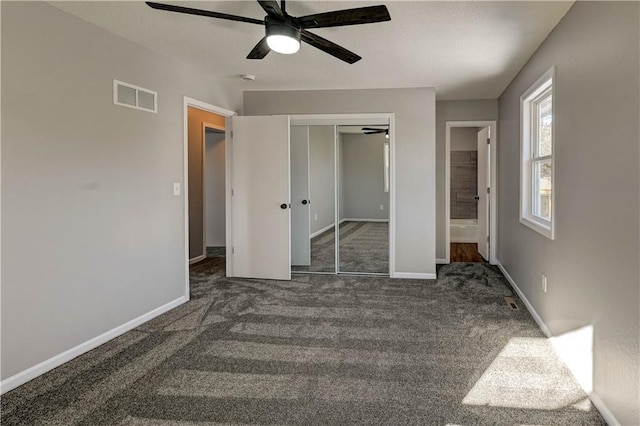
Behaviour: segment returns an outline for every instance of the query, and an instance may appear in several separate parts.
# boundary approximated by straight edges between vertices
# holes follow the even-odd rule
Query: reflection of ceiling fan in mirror
[[[265,26],[265,36],[253,49],[246,59],[262,59],[272,50],[279,53],[290,54],[297,52],[301,41],[319,49],[345,62],[352,64],[360,60],[360,56],[307,30],[311,29],[357,25],[390,21],[390,16],[385,5],[361,7],[352,9],[340,10],[296,17],[288,14],[286,8],[286,2],[282,0],[279,5],[276,0],[258,0],[259,4],[267,15],[263,19],[259,19],[173,5],[150,2],[145,3],[152,8],[166,11],[255,24]]]
[[[389,137],[389,129],[387,128],[377,128],[363,127],[362,130],[365,135],[375,134],[384,133],[386,138],[388,139]]]

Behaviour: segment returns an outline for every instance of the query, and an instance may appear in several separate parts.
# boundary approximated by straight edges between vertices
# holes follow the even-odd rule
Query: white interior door
[[[291,131],[290,145],[291,155],[291,252],[292,266],[311,266],[310,224],[310,214],[309,195],[310,191],[309,172],[309,135],[308,126],[292,126]]]
[[[289,280],[291,276],[290,269],[290,219],[289,116],[263,116],[247,117],[232,117],[233,136],[231,145],[232,231],[232,275],[239,277]]]
[[[488,146],[487,142],[489,135],[487,126],[478,132],[477,170],[477,188],[479,200],[477,205],[478,227],[477,238],[478,236],[478,252],[485,260],[489,260],[489,243],[488,238],[489,232],[488,219],[489,195],[487,191],[488,183],[487,174],[488,176]]]

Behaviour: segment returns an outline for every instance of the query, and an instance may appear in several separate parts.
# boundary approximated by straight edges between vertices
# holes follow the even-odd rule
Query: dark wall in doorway
[[[451,205],[450,214],[451,219],[477,219],[477,204],[475,197],[477,194],[477,151],[451,151],[450,155],[451,164],[450,201]]]

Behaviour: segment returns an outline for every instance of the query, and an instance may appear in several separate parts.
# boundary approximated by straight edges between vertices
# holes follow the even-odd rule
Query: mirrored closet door
[[[390,149],[388,136],[389,126],[359,125],[293,125],[290,132],[291,214],[291,271],[295,273],[328,273],[389,274]]]
[[[390,168],[388,126],[338,126],[338,155],[339,171],[338,175],[339,207],[339,272],[350,273],[389,274],[389,172]]]
[[[336,205],[336,184],[335,126],[292,126],[290,134],[291,192],[291,246],[292,272],[336,273],[335,215]]]

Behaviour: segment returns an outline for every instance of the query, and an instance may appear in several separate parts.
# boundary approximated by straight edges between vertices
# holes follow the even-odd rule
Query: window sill
[[[553,225],[552,223],[542,223],[541,221],[537,220],[532,217],[520,217],[520,223],[535,231],[552,240],[555,240]]]

